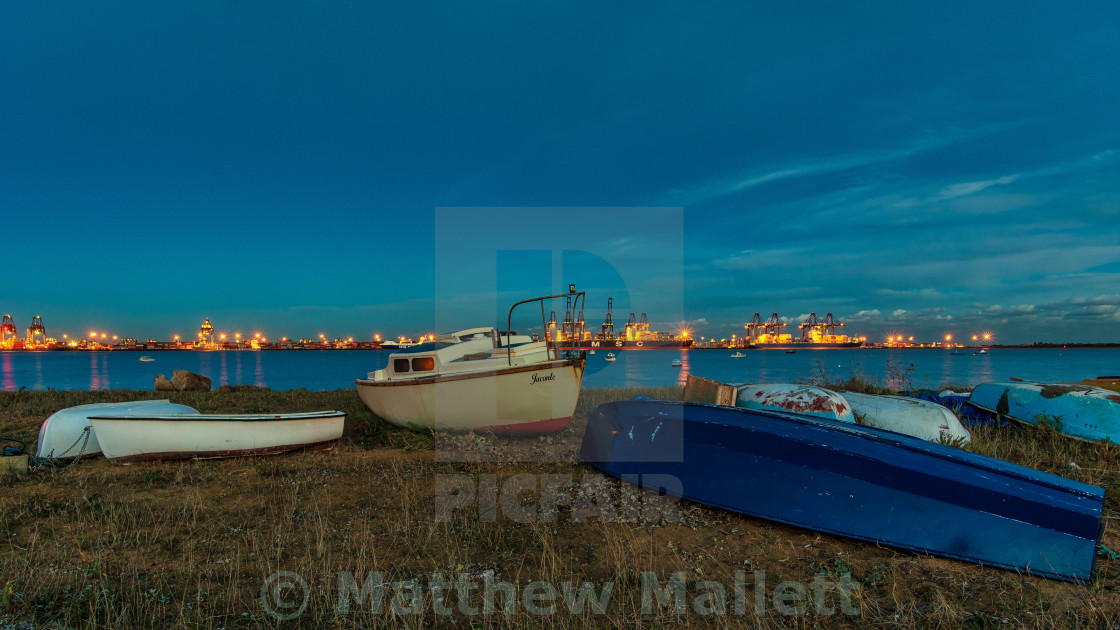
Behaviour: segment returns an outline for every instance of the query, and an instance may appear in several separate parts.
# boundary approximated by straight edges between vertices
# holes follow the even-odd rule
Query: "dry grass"
[[[334,449],[262,458],[131,464],[92,458],[66,470],[44,470],[2,480],[0,576],[6,586],[0,600],[0,621],[14,626],[240,628],[287,626],[376,627],[676,627],[686,622],[703,627],[962,627],[1112,627],[1120,617],[1120,561],[1099,558],[1097,580],[1086,587],[866,544],[685,503],[678,523],[574,521],[565,507],[554,522],[517,522],[500,513],[492,523],[480,518],[476,507],[457,510],[445,521],[436,517],[433,480],[437,474],[495,475],[499,484],[516,474],[567,474],[579,479],[592,470],[574,459],[588,412],[597,403],[641,394],[679,400],[680,390],[585,390],[573,426],[551,438],[504,439],[477,435],[434,438],[390,428],[367,411],[353,390],[274,392],[241,386],[204,394],[172,394],[171,399],[207,412],[300,411],[333,408],[349,413],[344,441]],[[515,614],[438,615],[427,590],[418,615],[392,615],[387,596],[381,615],[355,604],[345,616],[337,611],[339,571],[352,572],[360,584],[369,571],[381,571],[386,582],[415,580],[425,586],[434,572],[482,584],[488,575],[523,589],[530,581],[614,583],[607,614],[560,611],[548,616],[530,616],[520,604]],[[1070,440],[1048,428],[975,429],[972,450],[1108,487],[1106,546],[1120,550],[1118,488],[1120,473],[1117,447]],[[698,582],[712,580],[731,587],[737,570],[747,572],[747,616],[679,614],[663,606],[641,615],[641,572],[652,571],[663,582],[682,571],[693,594]],[[754,616],[755,570],[765,571],[764,590],[769,598],[782,581],[809,583],[818,575],[834,581],[847,574],[861,586],[854,596],[859,615],[842,615],[837,592],[825,598],[836,614],[781,615],[768,598],[764,616]],[[33,441],[41,421],[52,411],[71,405],[156,396],[154,392],[25,392],[0,394],[0,434]],[[311,597],[299,621],[277,622],[266,615],[259,598],[265,578],[283,569],[306,579]],[[447,461],[447,453],[480,452],[479,461]],[[617,501],[634,488],[612,481],[609,487]],[[520,501],[532,508],[540,493],[527,492]],[[471,603],[481,608],[483,594],[475,592]]]

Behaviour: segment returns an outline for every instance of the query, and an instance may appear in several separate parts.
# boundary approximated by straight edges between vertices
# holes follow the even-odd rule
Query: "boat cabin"
[[[503,366],[518,365],[547,360],[548,347],[546,342],[533,340],[529,335],[518,335],[514,332],[500,333],[494,328],[484,327],[437,335],[433,341],[408,348],[391,354],[386,368],[369,373],[368,377],[374,381],[397,380],[412,380],[466,372],[495,369]]]

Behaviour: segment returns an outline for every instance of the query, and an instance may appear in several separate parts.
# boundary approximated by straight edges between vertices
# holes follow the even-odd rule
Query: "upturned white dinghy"
[[[741,384],[733,386],[737,389],[733,405],[742,408],[788,412],[832,419],[850,423],[855,422],[851,409],[846,400],[835,392],[810,385],[777,383],[773,384]]]
[[[271,454],[300,449],[327,446],[338,440],[342,435],[346,414],[338,411],[283,414],[176,414],[92,415],[90,419],[104,455],[110,459],[142,460],[208,458]]]
[[[101,403],[81,405],[63,409],[49,416],[42,424],[39,433],[36,451],[36,457],[48,459],[69,458],[101,454],[98,436],[93,432],[90,420],[91,415],[109,415],[126,416],[140,414],[198,414],[196,410],[188,406],[172,403],[164,398],[159,400],[143,400],[114,403]]]
[[[419,430],[486,430],[498,432],[542,433],[561,431],[568,425],[577,403],[585,364],[585,354],[579,351],[562,351],[557,342],[535,341],[529,336],[510,332],[513,310],[519,306],[539,302],[542,310],[542,330],[548,330],[544,318],[544,300],[567,298],[580,313],[557,338],[578,338],[582,331],[582,302],[585,295],[570,285],[568,293],[520,301],[510,308],[506,332],[500,333],[493,328],[474,328],[437,336],[432,342],[391,354],[386,368],[368,373],[368,378],[356,380],[357,390],[362,400],[373,413],[394,425]]]
[[[888,395],[876,395],[847,392],[840,393],[848,403],[859,422],[867,425],[916,437],[932,442],[955,443],[963,444],[971,441],[971,434],[963,425],[955,414],[944,406],[931,402],[913,398]]]
[[[685,401],[772,411],[783,411],[832,419],[848,423],[859,423],[936,442],[963,443],[970,441],[971,436],[953,412],[936,403],[911,404],[912,399],[900,397],[842,393],[801,384],[726,384],[700,377],[690,376],[685,387]]]

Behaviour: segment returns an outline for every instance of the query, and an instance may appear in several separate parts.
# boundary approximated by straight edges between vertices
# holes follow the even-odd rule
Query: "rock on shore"
[[[155,379],[154,386],[157,391],[211,391],[211,379],[185,370],[174,370],[172,378],[169,381],[164,374],[159,374]]]

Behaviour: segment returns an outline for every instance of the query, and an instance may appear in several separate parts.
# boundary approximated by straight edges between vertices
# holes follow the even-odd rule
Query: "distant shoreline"
[[[79,348],[63,347],[61,348],[0,348],[0,353],[111,352],[222,352],[226,351],[265,352],[290,351],[394,351],[398,349],[371,347],[336,347],[252,348],[200,348],[180,347],[158,348]],[[957,346],[950,348],[931,346],[901,346],[873,345],[841,348],[825,347],[814,348],[810,343],[801,350],[927,350],[934,351],[995,349],[1008,350],[1031,349],[1115,349],[1120,348],[1120,342],[1098,343],[1045,343],[1037,342],[1032,344],[973,346]],[[695,350],[700,351],[723,350],[779,350],[762,347],[751,348],[709,347],[651,347],[647,348],[619,348],[611,350]]]

